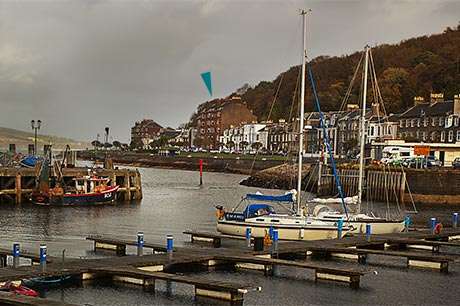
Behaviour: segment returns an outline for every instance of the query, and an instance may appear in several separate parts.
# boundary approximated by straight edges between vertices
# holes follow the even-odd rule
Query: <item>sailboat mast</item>
[[[306,21],[306,17],[307,11],[301,10],[302,19],[303,25],[303,30],[302,39],[303,43],[302,52],[302,75],[301,90],[300,105],[299,137],[298,165],[298,175],[297,198],[297,214],[300,215],[301,205],[302,177],[302,167],[303,149],[303,145],[304,115],[305,91],[305,84],[306,62],[306,32],[307,28]]]
[[[366,46],[365,49],[364,75],[363,94],[363,100],[362,104],[360,133],[361,137],[360,144],[360,158],[359,173],[358,196],[358,214],[361,210],[362,197],[363,189],[364,165],[364,149],[365,145],[366,125],[365,120],[367,97],[368,70],[369,52],[369,46]]]

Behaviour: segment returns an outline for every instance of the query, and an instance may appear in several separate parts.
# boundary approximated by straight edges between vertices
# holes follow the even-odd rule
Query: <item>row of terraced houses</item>
[[[292,152],[298,150],[298,133],[299,119],[260,122],[239,95],[234,95],[226,98],[212,100],[199,105],[196,112],[191,121],[191,128],[182,131],[177,137],[182,137],[182,142],[188,146],[197,147],[213,150],[221,150],[243,152],[262,150],[272,152]],[[399,114],[384,114],[379,104],[373,104],[366,111],[367,132],[366,145],[371,152],[371,156],[377,158],[382,147],[390,145],[407,146],[413,146],[422,143],[429,144],[432,149],[431,153],[442,160],[450,161],[455,157],[460,156],[460,95],[455,95],[452,100],[444,99],[443,93],[432,93],[428,101],[421,97],[415,97],[413,106]],[[344,111],[332,111],[324,113],[327,131],[334,153],[342,156],[356,156],[359,140],[359,128],[361,112],[358,105],[350,104]],[[305,154],[318,155],[323,149],[323,130],[320,126],[319,112],[310,112],[305,114],[304,149]]]

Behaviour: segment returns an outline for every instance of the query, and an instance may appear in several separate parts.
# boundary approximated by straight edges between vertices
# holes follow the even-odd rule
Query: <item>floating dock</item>
[[[454,242],[453,238],[460,238],[460,228],[450,228],[437,235],[425,230],[387,235],[373,235],[368,239],[360,236],[338,239],[311,241],[280,242],[274,246],[265,247],[261,250],[254,250],[246,244],[227,248],[222,246],[222,240],[232,239],[241,241],[241,237],[237,237],[215,233],[186,231],[193,243],[206,241],[212,243],[211,247],[169,246],[132,239],[123,239],[107,236],[88,236],[87,240],[92,241],[95,250],[112,250],[116,256],[96,259],[65,259],[53,258],[46,264],[37,264],[0,268],[0,284],[9,281],[19,281],[38,277],[61,276],[69,276],[81,283],[103,279],[118,283],[134,284],[147,291],[155,291],[156,281],[174,282],[193,286],[195,298],[203,297],[228,301],[232,304],[239,305],[243,304],[245,294],[262,290],[257,284],[250,284],[212,279],[208,276],[194,275],[193,272],[211,270],[216,268],[254,270],[263,271],[266,276],[278,275],[280,266],[313,271],[315,283],[322,281],[346,284],[353,289],[358,289],[361,285],[363,276],[370,275],[378,277],[375,270],[365,266],[368,262],[368,256],[375,256],[374,261],[378,261],[379,256],[405,258],[408,267],[422,268],[434,271],[449,272],[449,263],[460,261],[460,255],[442,253],[440,248],[447,247],[451,248],[460,247],[460,243]],[[0,304],[13,305],[46,305],[40,298],[36,304],[28,298],[15,300],[11,295],[0,295]],[[338,266],[327,262],[336,258],[355,259],[357,266],[351,261],[351,267]],[[127,255],[127,247],[137,247],[138,255]],[[36,254],[24,252],[23,256],[36,261]],[[426,247],[415,251],[408,250],[410,246],[421,246]],[[308,260],[309,256],[319,257],[327,261]],[[50,301],[49,305],[57,305]]]
[[[128,169],[81,168],[78,167],[74,168],[63,168],[63,173],[64,181],[70,185],[74,178],[88,175],[88,169],[97,175],[107,177],[111,179],[112,184],[121,186],[118,192],[118,199],[126,201],[142,199],[142,193],[141,176],[138,170]],[[12,202],[18,204],[29,201],[31,194],[36,183],[36,174],[35,169],[27,168],[0,167],[0,203],[7,202]]]

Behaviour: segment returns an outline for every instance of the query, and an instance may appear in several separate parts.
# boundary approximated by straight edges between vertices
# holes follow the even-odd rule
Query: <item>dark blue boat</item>
[[[24,280],[23,279],[21,283],[25,286],[29,287],[30,288],[46,288],[46,289],[54,287],[73,284],[76,280],[73,276],[69,275],[63,275],[63,276],[41,277],[33,278]]]

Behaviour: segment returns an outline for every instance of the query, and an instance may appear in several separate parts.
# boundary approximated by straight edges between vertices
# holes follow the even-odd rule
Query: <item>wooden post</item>
[[[124,178],[125,196],[125,201],[130,201],[131,199],[131,193],[130,186],[131,188],[130,179],[130,175],[129,171],[126,171]]]
[[[16,175],[15,186],[16,200],[16,204],[21,204],[22,200],[22,193],[21,178],[21,174],[18,172]]]
[[[136,199],[138,200],[142,199],[143,196],[142,191],[142,187],[141,176],[138,170],[136,168],[136,177],[137,191]]]

